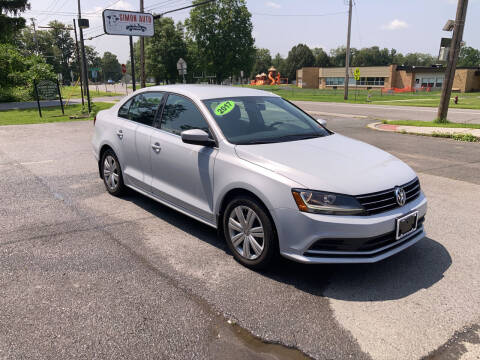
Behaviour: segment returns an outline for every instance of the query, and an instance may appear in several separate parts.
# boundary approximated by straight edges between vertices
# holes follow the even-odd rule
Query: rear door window
[[[129,108],[128,117],[131,120],[135,122],[150,126],[152,126],[155,119],[155,117],[163,99],[164,93],[158,92],[148,92],[139,94],[132,99],[133,100]]]

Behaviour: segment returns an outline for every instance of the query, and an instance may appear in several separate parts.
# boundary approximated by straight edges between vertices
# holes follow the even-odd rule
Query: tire
[[[121,196],[125,191],[125,186],[123,180],[122,172],[120,164],[116,155],[111,149],[107,149],[103,154],[101,160],[101,172],[104,183],[107,191],[112,195],[117,196]]]
[[[249,268],[258,270],[267,268],[278,256],[279,252],[278,247],[278,241],[273,223],[268,214],[268,210],[257,200],[252,197],[244,196],[239,196],[230,201],[223,214],[223,232],[228,247],[237,261]]]

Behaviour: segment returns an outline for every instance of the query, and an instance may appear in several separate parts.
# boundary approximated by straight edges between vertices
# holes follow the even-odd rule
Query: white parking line
[[[55,160],[40,160],[42,161],[28,162],[20,162],[19,165],[32,165],[39,164],[50,163],[54,161]]]

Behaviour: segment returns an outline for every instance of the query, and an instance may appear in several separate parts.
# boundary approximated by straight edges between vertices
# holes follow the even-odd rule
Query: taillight
[[[95,125],[96,121],[96,116],[94,116],[93,124]]]

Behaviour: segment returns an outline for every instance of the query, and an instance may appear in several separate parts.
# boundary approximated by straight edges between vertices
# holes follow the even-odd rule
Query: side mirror
[[[317,122],[321,124],[322,126],[326,126],[327,125],[327,121],[324,119],[317,119]]]
[[[185,143],[204,146],[213,146],[215,145],[215,141],[209,137],[209,134],[203,130],[199,129],[189,129],[191,130],[186,130],[182,132],[181,133],[181,137],[183,142]]]

